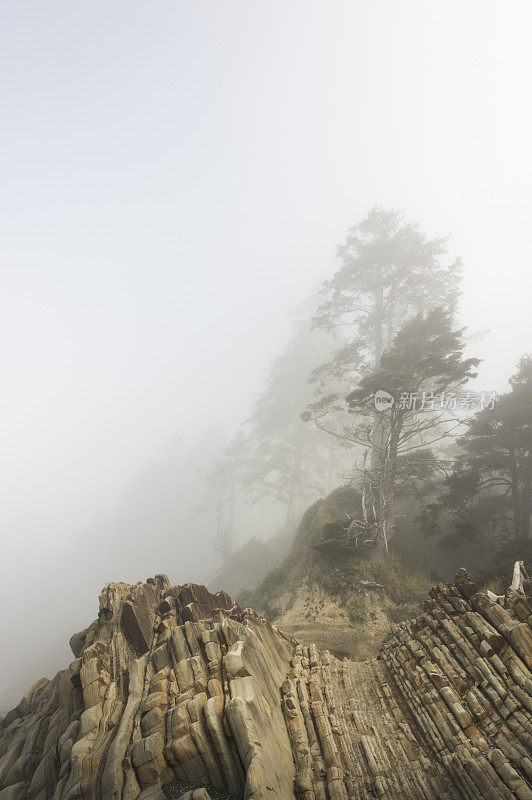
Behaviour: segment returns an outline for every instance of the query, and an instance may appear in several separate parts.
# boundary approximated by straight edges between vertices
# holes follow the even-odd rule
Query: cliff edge
[[[498,599],[481,592],[462,569],[453,584],[433,587],[418,618],[393,626],[379,658],[363,662],[341,661],[312,645],[302,646],[249,609],[240,609],[227,594],[192,584],[172,587],[164,574],[134,586],[110,582],[101,593],[98,619],[71,639],[74,661],[51,680],[41,679],[30,687],[17,707],[0,723],[0,800],[137,800],[241,798],[248,800],[368,800],[372,798],[431,800],[532,800],[532,599],[522,585]]]

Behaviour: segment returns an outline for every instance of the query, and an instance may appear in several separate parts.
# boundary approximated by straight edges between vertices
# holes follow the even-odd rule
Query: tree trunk
[[[530,536],[530,517],[531,509],[532,487],[532,450],[528,450],[526,458],[523,482],[521,508],[521,536],[524,541],[528,540]]]
[[[387,536],[388,541],[392,538],[395,532],[396,518],[395,509],[397,474],[397,459],[400,433],[401,433],[403,422],[403,414],[397,407],[392,410],[390,421],[390,429],[388,445],[388,457],[386,467],[386,486],[388,495],[386,512]]]
[[[519,494],[519,482],[517,464],[515,445],[515,429],[513,432],[513,445],[510,451],[510,480],[512,504],[512,521],[514,533],[514,537],[517,542],[521,537],[521,508]]]
[[[383,309],[383,289],[382,282],[379,283],[374,292],[374,304],[373,313],[375,321],[375,327],[373,339],[373,368],[377,369],[379,365],[383,350],[382,339]],[[375,409],[373,416],[373,438],[375,443],[371,449],[371,467],[378,469],[383,456],[383,446],[385,438],[385,434],[383,429],[384,419],[383,414]],[[380,387],[384,389],[387,387]]]

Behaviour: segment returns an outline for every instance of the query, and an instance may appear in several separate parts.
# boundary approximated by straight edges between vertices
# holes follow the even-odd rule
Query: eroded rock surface
[[[522,591],[508,594],[504,605],[487,598],[461,570],[454,585],[435,586],[420,618],[395,627],[383,646],[381,658],[363,662],[341,661],[313,646],[303,647],[249,610],[239,609],[225,593],[213,594],[193,583],[172,588],[163,574],[135,586],[111,582],[101,593],[98,620],[70,639],[75,660],[52,680],[41,679],[30,687],[19,704],[0,724],[0,800],[162,800],[165,796],[190,800],[214,800],[219,797],[261,800],[368,800],[372,798],[532,800],[532,629],[532,600]]]

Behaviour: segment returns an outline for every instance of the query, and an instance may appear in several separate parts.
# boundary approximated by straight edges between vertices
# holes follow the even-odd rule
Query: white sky
[[[530,3],[463,0],[352,0],[348,2],[303,0],[39,2],[1,0],[0,5],[0,249],[1,424],[0,519],[4,539],[0,592],[9,598],[24,571],[38,582],[53,580],[60,549],[87,546],[80,533],[94,515],[115,501],[136,471],[174,435],[191,436],[213,422],[230,428],[244,417],[266,367],[288,336],[290,311],[318,281],[334,272],[334,247],[374,203],[402,208],[432,235],[451,234],[451,250],[465,262],[463,318],[472,329],[493,331],[481,344],[483,387],[502,390],[517,358],[532,347],[531,296],[532,137]]]

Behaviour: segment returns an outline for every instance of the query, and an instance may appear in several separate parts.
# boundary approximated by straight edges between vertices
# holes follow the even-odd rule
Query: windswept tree
[[[400,329],[389,349],[382,354],[378,366],[363,377],[358,387],[348,395],[347,400],[351,411],[357,415],[348,435],[367,451],[376,450],[378,457],[375,462],[363,470],[363,519],[359,524],[361,534],[373,540],[378,550],[386,550],[395,528],[395,504],[398,488],[435,468],[436,459],[431,448],[455,433],[462,420],[449,411],[445,399],[454,395],[469,378],[474,377],[478,359],[464,357],[464,329],[453,330],[451,311],[439,308],[424,315],[419,314]],[[384,390],[390,397],[390,403],[382,410],[376,410],[375,396]],[[428,402],[418,403],[418,398],[428,398]],[[375,425],[375,414],[379,415],[379,426]]]
[[[370,371],[378,369],[383,352],[391,346],[396,334],[405,321],[439,306],[453,312],[458,299],[461,264],[459,259],[449,264],[446,259],[446,238],[430,239],[422,232],[418,224],[405,221],[402,212],[374,207],[364,220],[350,230],[344,243],[336,251],[341,265],[331,280],[325,282],[322,289],[323,301],[314,316],[313,325],[339,335],[339,344],[333,355],[314,370],[311,379],[316,387],[315,396],[307,411],[307,416],[323,419],[327,415],[328,431],[341,431],[345,421],[344,396]],[[378,456],[378,449],[374,447],[370,455],[373,463]],[[375,428],[380,423],[376,417]]]
[[[442,546],[461,546],[477,539],[522,542],[530,539],[532,503],[532,358],[527,355],[520,360],[516,373],[510,380],[510,391],[500,396],[494,405],[481,411],[473,417],[465,434],[458,442],[461,451],[453,470],[447,479],[442,497],[428,509],[426,523],[433,526],[443,516],[450,517],[453,529],[442,541]]]

